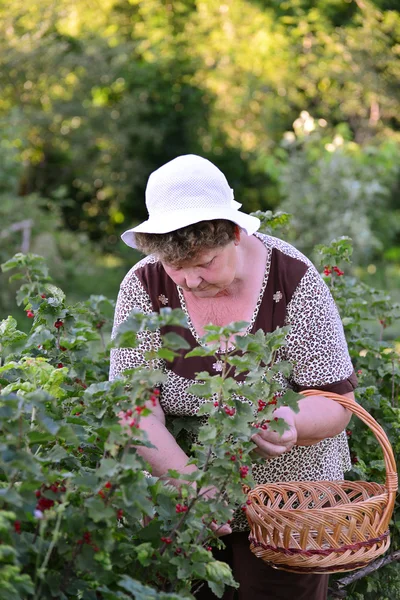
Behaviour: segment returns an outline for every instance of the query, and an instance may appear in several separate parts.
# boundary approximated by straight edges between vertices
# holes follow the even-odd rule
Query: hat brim
[[[208,208],[203,211],[197,208],[190,210],[186,209],[183,211],[179,210],[168,213],[168,217],[160,215],[150,218],[139,225],[124,232],[121,237],[125,244],[132,248],[136,248],[135,239],[135,233],[165,234],[199,222],[217,219],[224,219],[235,223],[249,235],[254,233],[260,228],[260,220],[256,217],[244,213],[229,207],[224,208],[219,207],[212,209]]]

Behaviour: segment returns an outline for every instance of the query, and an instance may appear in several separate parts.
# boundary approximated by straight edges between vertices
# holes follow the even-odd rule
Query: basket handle
[[[388,503],[382,518],[382,522],[387,521],[386,527],[388,524],[393,510],[398,487],[397,469],[395,459],[391,445],[387,436],[384,430],[370,414],[359,404],[349,397],[334,393],[315,389],[310,389],[299,392],[304,396],[308,397],[316,395],[325,397],[336,401],[355,415],[367,425],[372,431],[382,448],[383,452],[386,471],[386,479],[385,486],[388,492]]]

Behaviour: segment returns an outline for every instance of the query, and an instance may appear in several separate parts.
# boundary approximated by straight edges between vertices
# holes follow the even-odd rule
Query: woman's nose
[[[185,274],[185,279],[186,287],[191,289],[195,289],[198,288],[202,281],[202,279],[199,274],[194,271],[187,271]]]

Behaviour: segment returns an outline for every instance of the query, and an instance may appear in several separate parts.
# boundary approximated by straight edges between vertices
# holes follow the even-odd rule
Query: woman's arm
[[[322,391],[320,395],[302,398],[299,402],[299,413],[293,413],[290,408],[286,407],[279,408],[275,412],[275,416],[283,418],[291,411],[294,415],[294,420],[297,432],[297,445],[312,445],[326,438],[336,436],[346,428],[350,420],[351,416],[350,411],[342,406],[334,400],[324,397]],[[355,400],[354,393],[350,392],[342,395]]]
[[[155,448],[149,448],[141,446],[137,446],[137,452],[151,465],[153,474],[158,477],[164,476],[170,468],[178,471],[183,474],[192,472],[197,469],[195,465],[188,465],[189,458],[177,443],[175,439],[165,426],[165,415],[158,401],[156,407],[148,406],[152,411],[152,414],[146,417],[141,417],[140,426],[147,434],[149,440]],[[169,479],[169,482],[175,485],[179,485],[178,481]]]
[[[165,415],[158,401],[156,407],[148,406],[152,411],[152,414],[146,417],[142,417],[140,423],[141,429],[146,431],[149,440],[156,448],[149,448],[141,446],[137,446],[137,452],[152,466],[152,472],[155,476],[162,477],[166,474],[169,469],[176,470],[184,476],[178,480],[167,477],[168,482],[178,487],[185,482],[184,475],[191,473],[197,470],[197,466],[188,464],[189,458],[177,443],[165,426]],[[228,523],[219,524],[212,522],[210,526],[217,536],[220,537],[232,533],[232,529]],[[219,490],[213,487],[200,490],[205,496],[212,497],[220,492]]]

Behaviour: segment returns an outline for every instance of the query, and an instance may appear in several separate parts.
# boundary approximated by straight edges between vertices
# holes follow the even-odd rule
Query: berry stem
[[[42,564],[37,570],[36,575],[41,581],[37,590],[34,597],[34,600],[40,600],[41,596],[41,591],[47,567],[52,553],[57,543],[60,536],[60,529],[64,511],[65,509],[65,505],[61,504],[58,507],[58,511],[56,523],[53,532],[51,541],[44,559]]]

